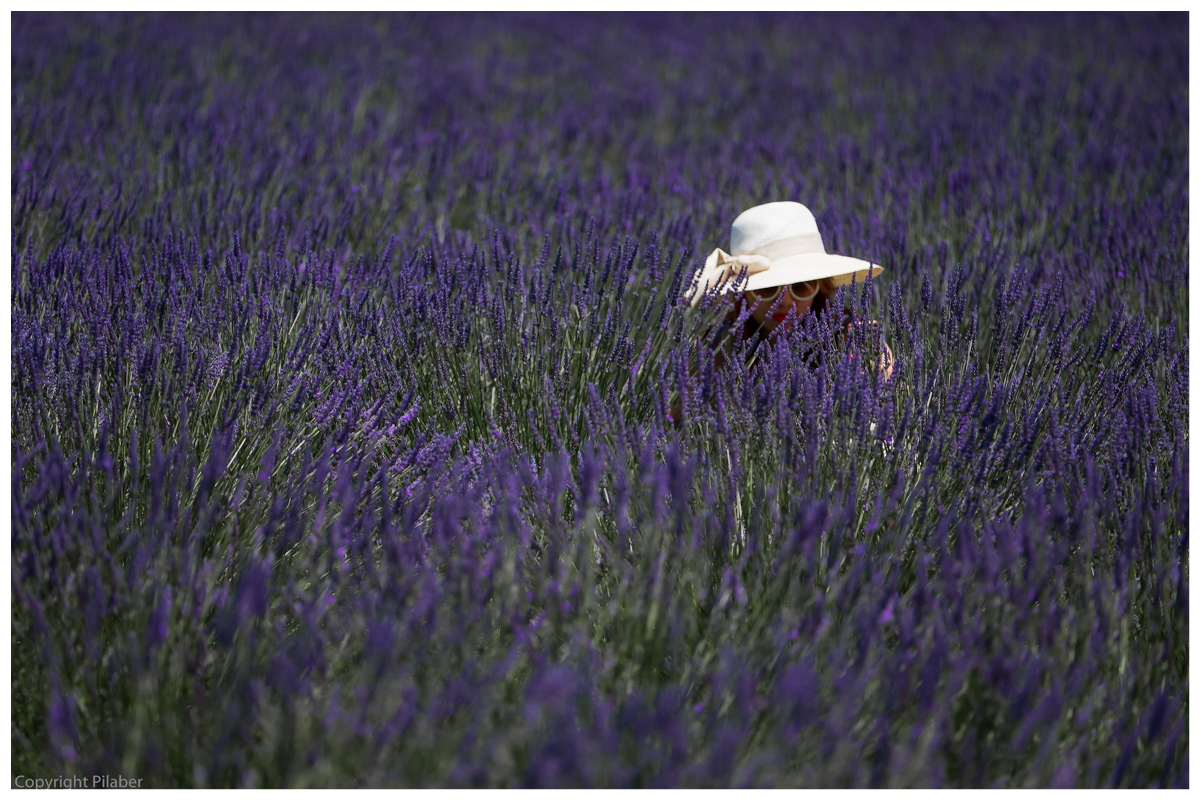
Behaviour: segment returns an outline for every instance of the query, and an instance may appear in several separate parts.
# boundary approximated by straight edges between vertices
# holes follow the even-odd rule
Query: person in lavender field
[[[882,267],[860,259],[827,253],[811,210],[798,202],[784,201],[755,206],[741,213],[732,223],[729,253],[717,247],[709,256],[689,292],[690,305],[695,309],[706,296],[719,295],[729,306],[729,312],[710,340],[715,353],[714,367],[719,370],[739,348],[749,361],[758,347],[775,342],[777,332],[785,331],[808,314],[821,314],[832,308],[834,295],[840,286],[878,275]],[[881,340],[882,348],[877,366],[885,379],[892,375],[893,357],[887,343]],[[681,417],[681,399],[676,399],[669,412],[677,424]],[[847,308],[846,327],[863,322],[853,317]],[[740,337],[735,328],[738,319],[744,319]]]

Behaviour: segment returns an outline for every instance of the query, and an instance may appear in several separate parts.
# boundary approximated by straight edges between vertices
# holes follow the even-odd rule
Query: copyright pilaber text
[[[14,787],[18,789],[48,789],[141,788],[142,778],[127,778],[123,776],[97,775],[86,776],[74,775],[63,775],[50,778],[33,777],[18,775],[14,781]]]

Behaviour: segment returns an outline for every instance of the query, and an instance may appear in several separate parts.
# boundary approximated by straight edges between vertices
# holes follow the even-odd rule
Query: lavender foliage
[[[1187,25],[1185,15],[242,15],[13,13],[12,76],[12,774],[126,773],[157,787],[372,786],[1174,787],[1188,785]],[[831,251],[873,259],[888,271],[839,297],[879,323],[841,337],[831,317],[807,320],[752,362],[714,371],[700,340],[716,310],[687,308],[688,281],[743,208],[785,198],[810,205]],[[891,380],[863,368],[883,335],[898,360]]]

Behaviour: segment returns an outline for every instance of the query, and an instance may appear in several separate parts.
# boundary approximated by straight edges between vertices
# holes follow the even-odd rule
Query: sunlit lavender
[[[55,14],[12,14],[12,776],[123,774],[149,787],[1186,787],[1188,783],[1188,30],[1186,14],[541,15]],[[805,319],[753,362],[715,370],[703,337],[720,311],[685,300],[692,277],[744,208],[793,199],[814,210],[828,249],[885,265],[878,279],[844,289],[839,299],[879,326],[898,363],[890,379],[859,365],[880,347],[868,325],[843,338],[828,318]]]

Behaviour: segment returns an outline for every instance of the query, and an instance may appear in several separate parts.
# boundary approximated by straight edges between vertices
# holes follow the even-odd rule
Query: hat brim
[[[865,281],[868,275],[875,277],[883,271],[882,267],[860,259],[832,254],[810,253],[779,259],[773,262],[770,269],[749,276],[744,287],[745,291],[788,285],[799,282],[827,279],[835,286]]]

